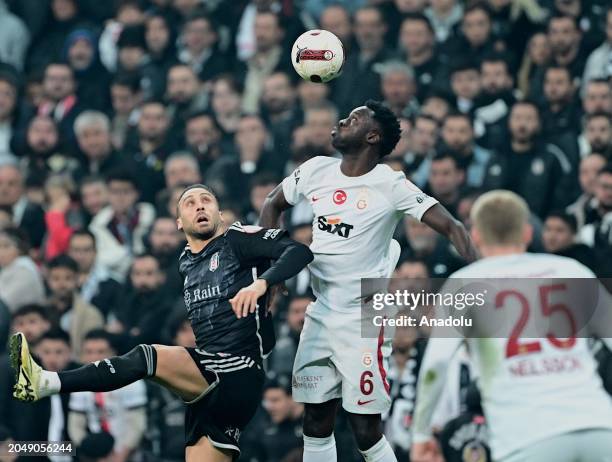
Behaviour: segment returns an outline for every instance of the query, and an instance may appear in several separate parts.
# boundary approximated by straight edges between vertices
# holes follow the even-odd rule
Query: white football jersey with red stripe
[[[310,247],[315,258],[309,266],[312,276],[312,288],[318,299],[332,309],[339,311],[352,311],[360,307],[361,278],[374,278],[385,277],[388,273],[387,253],[396,226],[403,215],[410,215],[420,220],[425,212],[438,201],[425,194],[405,177],[403,173],[392,170],[388,165],[380,164],[366,174],[358,177],[349,177],[343,174],[340,168],[341,159],[318,156],[304,163],[282,182],[284,196],[289,204],[294,205],[304,198],[310,202],[314,211],[313,228],[313,241]]]
[[[564,322],[550,324],[551,318],[568,321],[567,325],[577,321],[564,318],[572,315],[567,300],[576,300],[574,295],[585,284],[571,278],[594,281],[595,276],[589,269],[572,259],[546,254],[524,254],[485,258],[452,274],[452,279],[493,278],[509,280],[508,285],[495,294],[488,294],[496,300],[495,312],[508,313],[507,322],[499,323],[497,338],[467,338],[469,354],[477,373],[486,419],[490,429],[492,454],[495,460],[503,458],[515,451],[547,438],[578,430],[594,428],[612,428],[612,399],[605,391],[586,338],[571,335],[557,338],[552,331]],[[439,388],[443,386],[445,369],[451,357],[463,340],[456,338],[440,338],[440,331],[434,328],[421,368],[414,424],[415,442],[429,438],[429,427]],[[536,326],[536,332],[551,332],[550,337],[543,333],[540,338],[520,336]],[[610,304],[603,299],[603,288],[599,287],[601,302]],[[519,282],[513,278],[526,278]]]

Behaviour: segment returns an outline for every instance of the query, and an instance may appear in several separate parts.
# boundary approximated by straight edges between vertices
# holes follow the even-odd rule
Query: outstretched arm
[[[478,257],[478,253],[467,231],[461,222],[457,220],[449,213],[447,209],[440,204],[436,204],[428,209],[422,217],[421,221],[423,222],[439,233],[447,237],[452,243],[463,258],[468,262],[474,262]]]
[[[279,219],[282,212],[293,206],[288,203],[284,195],[282,184],[281,182],[267,197],[264,203],[260,216],[259,225],[265,228],[274,228],[278,227]]]

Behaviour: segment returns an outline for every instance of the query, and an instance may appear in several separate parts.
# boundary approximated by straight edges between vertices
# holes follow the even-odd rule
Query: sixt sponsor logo
[[[355,227],[347,223],[343,223],[339,217],[328,217],[320,216],[317,217],[318,227],[321,231],[327,232],[334,235],[337,235],[344,238],[348,238],[351,230]]]
[[[334,53],[330,50],[310,50],[306,48],[298,48],[296,55],[296,63],[306,60],[321,61],[329,61],[333,59]]]

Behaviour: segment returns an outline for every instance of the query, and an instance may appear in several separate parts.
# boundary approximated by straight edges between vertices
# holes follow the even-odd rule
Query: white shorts
[[[309,305],[294,364],[292,383],[294,400],[303,403],[323,403],[335,398],[342,398],[342,406],[348,412],[359,414],[374,414],[385,413],[389,408],[391,402],[386,374],[392,339],[386,337],[382,327],[378,338],[361,338],[361,313],[359,308],[349,313],[333,311],[316,300]]]

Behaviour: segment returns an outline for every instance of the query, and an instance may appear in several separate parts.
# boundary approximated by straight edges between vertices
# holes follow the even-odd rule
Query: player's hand
[[[238,319],[245,317],[250,313],[254,313],[257,308],[257,302],[258,298],[264,295],[268,287],[266,281],[262,279],[258,279],[248,286],[241,289],[230,301],[232,308]]]
[[[442,456],[436,440],[432,438],[431,440],[419,443],[413,443],[411,447],[410,456],[410,462],[444,462],[444,458]]]

